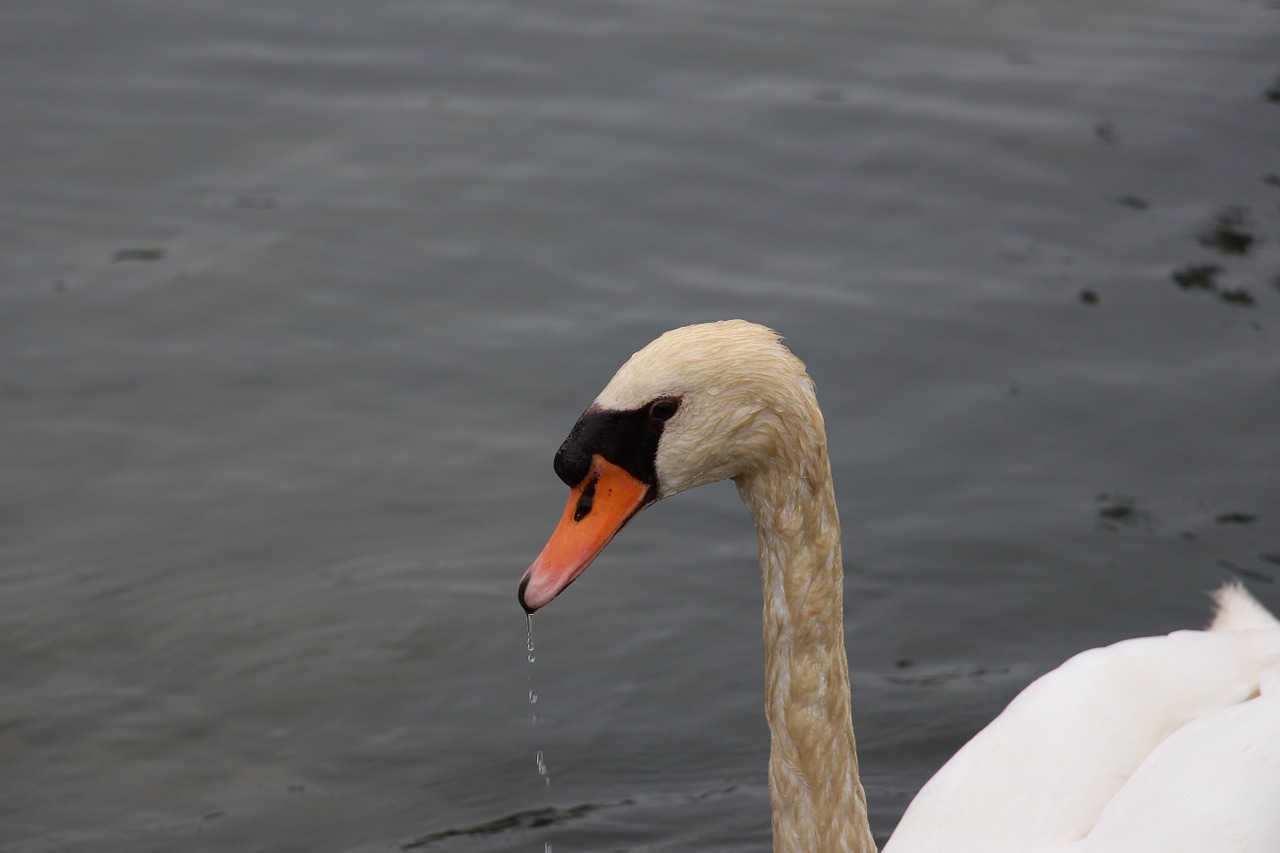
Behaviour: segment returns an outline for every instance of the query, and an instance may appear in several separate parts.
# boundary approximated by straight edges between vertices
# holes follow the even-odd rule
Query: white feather
[[[1280,665],[1280,627],[1243,589],[1231,588],[1219,594],[1272,622],[1269,630],[1180,631],[1167,636],[1134,639],[1079,654],[1031,684],[994,721],[963,747],[926,785],[909,807],[884,853],[939,850],[1026,853],[1033,851],[1201,851],[1209,849],[1280,852],[1280,698],[1260,689]],[[1203,839],[1227,837],[1247,823],[1255,846],[1206,847]],[[1274,807],[1259,812],[1259,795]]]

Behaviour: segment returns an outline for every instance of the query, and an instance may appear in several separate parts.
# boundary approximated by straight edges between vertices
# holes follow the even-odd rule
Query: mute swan
[[[655,501],[721,479],[733,479],[757,530],[764,598],[766,714],[771,734],[769,778],[774,846],[777,851],[874,853],[858,771],[843,631],[840,535],[822,417],[805,367],[769,329],[742,321],[725,321],[669,331],[631,357],[575,425],[554,459],[555,472],[572,489],[563,516],[548,543],[520,581],[519,601],[530,614],[564,590],[632,517]],[[1210,629],[1130,640],[1082,653],[1033,683],[929,781],[906,811],[884,853],[1206,853],[1277,853],[1280,849],[1280,623],[1239,586],[1230,584],[1217,593],[1218,613]]]

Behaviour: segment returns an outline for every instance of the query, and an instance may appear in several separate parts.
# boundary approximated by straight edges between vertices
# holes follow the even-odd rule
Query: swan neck
[[[775,851],[848,851],[852,853],[875,853],[856,757],[843,626],[843,578],[838,517],[821,420],[806,441],[790,442],[791,453],[778,456],[774,463],[736,480],[742,499],[750,511],[757,531],[764,596],[763,631],[766,660],[766,715],[771,733],[769,776]]]

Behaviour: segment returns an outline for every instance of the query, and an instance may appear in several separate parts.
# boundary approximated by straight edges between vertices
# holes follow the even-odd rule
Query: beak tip
[[[531,576],[527,573],[519,584],[518,593],[518,599],[522,608],[527,614],[531,614],[539,608],[535,606],[530,606],[526,599],[526,592]]]

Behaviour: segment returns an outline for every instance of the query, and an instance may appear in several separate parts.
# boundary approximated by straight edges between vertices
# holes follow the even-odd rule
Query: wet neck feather
[[[779,851],[848,851],[852,853],[874,853],[863,788],[860,784],[850,710],[850,694],[843,628],[840,529],[820,415],[813,430],[782,444],[767,466],[735,480],[753,519],[759,544],[764,599],[763,632],[766,657],[766,714],[771,733],[769,776],[775,849]]]

